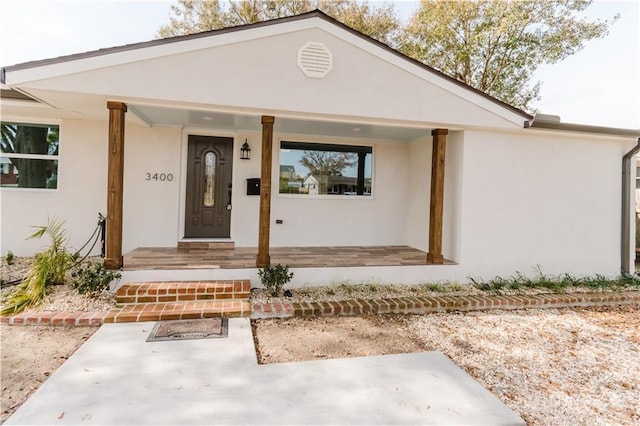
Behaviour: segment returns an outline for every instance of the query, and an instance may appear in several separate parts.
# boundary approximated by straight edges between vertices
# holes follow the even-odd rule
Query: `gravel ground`
[[[42,306],[27,309],[25,312],[42,311],[101,311],[108,310],[115,305],[115,295],[109,292],[104,292],[94,297],[80,294],[68,284],[51,286]],[[6,264],[6,258],[0,259],[1,275],[2,280],[7,282],[21,278],[25,276],[32,262],[32,257],[15,257],[11,265]],[[2,289],[1,294],[4,297],[16,288],[12,286]],[[4,307],[4,301],[1,301],[0,307]]]
[[[409,327],[421,341],[429,342],[435,349],[445,353],[509,406],[515,410],[530,424],[640,424],[640,309],[636,307],[622,307],[615,309],[596,308],[478,312],[455,315],[432,315],[415,317]]]
[[[474,285],[448,282],[443,283],[410,285],[362,284],[355,284],[349,283],[315,287],[298,288],[290,289],[290,296],[272,296],[263,288],[251,288],[251,298],[253,302],[303,302],[326,301],[338,301],[352,299],[380,299],[398,297],[416,297],[454,295],[460,296],[467,295],[489,295],[494,293],[481,290]],[[585,287],[566,287],[563,293],[587,293],[638,290],[638,287],[621,287],[615,288],[601,288],[597,289]],[[500,290],[499,294],[506,295],[526,294],[530,295],[551,293],[549,289],[543,288],[533,288],[521,287],[517,289],[505,288]]]
[[[7,264],[6,257],[0,257],[0,277],[3,282],[8,282],[16,280],[23,278],[26,274],[32,262],[33,258],[31,257],[14,257],[11,264]]]
[[[444,353],[531,425],[636,425],[640,423],[640,307],[620,307],[616,308],[597,308],[497,311],[402,316],[396,315],[374,315],[361,317],[297,318],[282,320],[256,320],[253,324],[259,358],[262,363],[270,363],[436,350]]]

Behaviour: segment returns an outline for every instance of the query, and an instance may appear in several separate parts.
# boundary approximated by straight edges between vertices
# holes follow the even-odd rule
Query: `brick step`
[[[200,301],[174,302],[164,303],[150,303],[132,304],[117,306],[110,311],[104,318],[104,323],[116,323],[194,319],[199,319],[217,317],[250,317],[250,304],[248,300],[202,300]]]
[[[116,297],[117,303],[121,305],[129,304],[160,303],[184,301],[213,300],[225,300],[230,299],[239,300],[248,299],[250,295],[250,280],[219,280],[217,281],[185,281],[130,283],[124,285],[117,290]]]

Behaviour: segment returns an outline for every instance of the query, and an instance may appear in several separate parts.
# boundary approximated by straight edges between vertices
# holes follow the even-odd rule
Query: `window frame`
[[[39,127],[58,127],[58,147],[57,145],[58,154],[34,154],[14,153],[0,152],[0,158],[9,158],[53,161],[57,161],[56,188],[36,188],[28,187],[6,186],[0,185],[0,191],[39,192],[45,192],[49,193],[56,192],[60,189],[60,177],[61,157],[60,152],[62,144],[62,124],[60,120],[48,120],[38,121],[21,118],[3,117],[0,123],[5,124]]]
[[[294,138],[281,138],[278,142],[278,146],[277,167],[275,167],[274,180],[275,186],[274,191],[278,197],[286,198],[305,199],[325,199],[374,200],[374,191],[375,145],[371,143],[360,143],[354,144],[324,141],[297,140]],[[293,193],[281,193],[279,184],[280,180],[280,175],[281,157],[280,153],[282,149],[288,149],[300,151],[307,150],[329,152],[362,153],[371,155],[370,165],[370,178],[367,178],[363,170],[364,179],[370,179],[370,193],[356,194],[341,194],[329,193],[323,194]],[[356,170],[361,166],[358,163]]]

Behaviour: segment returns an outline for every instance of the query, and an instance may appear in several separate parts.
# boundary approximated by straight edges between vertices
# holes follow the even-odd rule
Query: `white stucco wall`
[[[17,255],[31,255],[49,242],[46,240],[24,240],[32,231],[31,226],[45,224],[48,217],[56,217],[64,221],[70,237],[70,247],[80,248],[96,227],[98,211],[106,215],[108,126],[106,122],[89,120],[46,120],[32,117],[21,121],[60,124],[60,149],[57,190],[1,188],[0,195],[2,210],[1,224],[2,228],[1,249],[3,254],[10,250]],[[175,246],[178,236],[179,199],[181,162],[181,130],[169,128],[148,128],[127,124],[125,135],[125,147],[123,245],[124,253],[138,246]],[[173,182],[146,180],[146,173],[173,174]],[[93,253],[99,253],[100,246],[96,245]]]
[[[125,150],[123,220],[123,252],[125,253],[137,247],[176,247],[179,228],[179,199],[181,184],[181,128],[147,128],[139,126],[128,125],[125,130]],[[159,175],[172,176],[173,181],[152,179],[155,173]],[[147,181],[147,173],[152,177]]]
[[[246,179],[260,177],[261,150],[261,133],[238,133],[234,139],[233,185],[231,225],[231,237],[237,247],[257,247],[260,195],[246,195]],[[251,158],[247,160],[240,160],[240,147],[246,139],[251,149]],[[274,161],[277,161],[277,156],[274,151]]]
[[[411,142],[409,145],[409,155],[407,164],[409,173],[408,186],[408,191],[409,195],[406,212],[405,237],[407,244],[426,252],[428,243],[429,213],[429,204],[431,173],[432,149],[433,145],[431,136]],[[445,191],[449,189],[445,184]]]
[[[446,259],[456,262],[460,261],[462,246],[462,210],[464,195],[463,181],[465,168],[464,158],[465,137],[465,133],[461,131],[449,132],[447,140],[445,166],[445,190],[443,210],[443,240],[442,244],[443,254]],[[425,214],[428,216],[428,209]]]
[[[579,275],[605,274],[612,276],[620,273],[621,158],[632,145],[619,139],[525,130],[519,133],[504,134],[473,131],[465,131],[463,189],[460,256],[458,260],[467,274],[488,279],[497,275],[508,276],[518,271],[533,276],[539,266],[544,274],[569,273]]]
[[[320,137],[308,137],[275,135],[273,178],[274,183],[271,216],[271,245],[276,246],[342,246],[365,245],[405,245],[405,227],[409,172],[407,165],[409,158],[409,145],[405,143],[391,142],[372,142],[367,140],[347,139],[331,139],[335,143],[369,145],[373,146],[373,196],[294,196],[278,194],[278,161],[279,140],[330,142],[330,140]],[[284,224],[275,224],[276,219],[282,219]]]
[[[521,272],[530,275],[536,275],[539,267],[544,274],[569,273],[579,275],[605,274],[615,277],[620,271],[621,158],[634,145],[630,140],[544,131],[524,130],[516,133],[498,133],[476,131],[450,132],[447,142],[443,228],[443,253],[445,258],[458,262],[457,279],[465,281],[470,276],[490,279],[498,275],[505,277]],[[426,138],[409,144],[409,197],[407,211],[406,240],[408,245],[427,251],[432,138]]]
[[[69,234],[69,247],[79,248],[85,243],[96,227],[99,212],[106,213],[107,141],[107,124],[103,122],[76,120],[53,121],[30,117],[23,120],[18,119],[14,121],[60,124],[60,138],[58,180],[58,190],[50,190],[1,188],[0,193],[2,234],[0,238],[2,255],[11,250],[16,255],[29,255],[50,244],[49,239],[24,240],[34,231],[30,226],[45,225],[48,217],[55,217],[64,221]],[[4,115],[3,120],[12,121],[11,116]],[[98,244],[93,253],[100,253]]]
[[[18,255],[32,254],[49,241],[42,240],[24,240],[32,231],[30,226],[45,224],[48,216],[64,220],[70,237],[70,246],[78,248],[85,242],[96,226],[98,211],[106,215],[108,123],[101,121],[77,120],[64,119],[52,123],[60,125],[60,145],[58,190],[18,189],[2,188],[0,195],[2,204],[2,254],[9,250]],[[181,129],[161,128],[147,128],[128,124],[125,135],[125,147],[123,245],[124,252],[140,246],[175,246],[178,237],[178,226],[181,159],[180,147]],[[146,180],[146,173],[173,174],[173,182]],[[26,122],[47,122],[32,118]],[[99,253],[99,244],[93,253]]]

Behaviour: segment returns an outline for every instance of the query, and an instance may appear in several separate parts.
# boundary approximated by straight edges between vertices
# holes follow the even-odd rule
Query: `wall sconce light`
[[[248,160],[250,159],[250,155],[251,149],[247,141],[247,139],[245,139],[245,141],[241,147],[240,152],[241,150],[241,159],[244,160]]]

